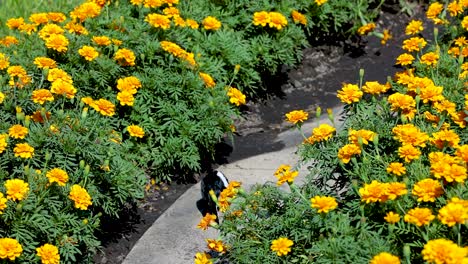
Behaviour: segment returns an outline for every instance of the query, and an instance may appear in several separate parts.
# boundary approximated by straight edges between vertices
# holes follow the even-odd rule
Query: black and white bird
[[[202,215],[204,216],[208,213],[216,215],[216,220],[218,223],[218,208],[215,202],[209,193],[212,189],[217,198],[223,190],[228,187],[229,182],[226,176],[222,172],[215,170],[208,173],[201,181],[201,194],[202,198],[197,202],[197,206]]]

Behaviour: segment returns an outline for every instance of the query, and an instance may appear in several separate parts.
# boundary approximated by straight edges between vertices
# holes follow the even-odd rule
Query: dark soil
[[[378,28],[389,28],[394,36],[384,47],[380,43],[380,39],[374,36],[369,36],[354,42],[346,41],[330,44],[324,44],[304,50],[303,62],[295,69],[284,69],[269,85],[271,90],[279,91],[273,96],[269,96],[257,102],[249,102],[243,111],[243,118],[236,121],[237,133],[233,143],[229,138],[219,144],[218,164],[235,161],[255,155],[280,150],[285,146],[280,143],[274,143],[277,135],[291,127],[284,121],[284,114],[292,110],[303,109],[314,115],[316,107],[320,106],[323,110],[340,105],[335,92],[340,89],[343,83],[357,83],[359,79],[358,73],[360,68],[365,70],[364,80],[384,82],[398,70],[394,65],[396,57],[402,53],[401,46],[402,42],[405,37],[403,32],[405,24],[410,20],[405,14],[397,14],[391,10],[395,8],[390,7],[378,20]],[[104,232],[99,236],[103,242],[103,249],[95,256],[95,263],[109,263],[116,264],[121,263],[136,242],[160,215],[182,194],[194,184],[171,184],[157,187],[152,186],[144,200],[137,205],[126,208],[120,220],[103,219]]]

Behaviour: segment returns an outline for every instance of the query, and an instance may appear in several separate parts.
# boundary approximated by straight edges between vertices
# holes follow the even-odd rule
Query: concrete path
[[[196,201],[201,198],[199,183],[185,192],[169,209],[165,211],[143,235],[124,260],[123,264],[187,264],[194,263],[195,253],[207,250],[205,238],[217,238],[218,234],[215,229],[209,229],[205,231],[196,228],[202,216],[196,206]],[[295,129],[290,129],[278,135],[277,139],[286,147],[279,151],[262,154],[221,166],[217,169],[221,171],[232,181],[241,181],[245,190],[257,183],[264,183],[268,181],[276,182],[275,171],[282,164],[296,165],[300,159],[295,153],[299,144],[304,140],[301,134]],[[330,123],[325,115],[319,122],[310,122],[303,124],[302,130],[308,137],[316,124]],[[308,173],[305,166],[299,169],[299,177],[295,180],[301,182]],[[342,108],[337,108],[332,111],[336,114],[341,112]],[[335,125],[340,126],[337,120]]]

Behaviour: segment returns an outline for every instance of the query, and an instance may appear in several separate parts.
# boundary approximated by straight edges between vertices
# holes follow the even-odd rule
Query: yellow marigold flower
[[[436,102],[434,102],[433,107],[437,112],[442,113],[445,111],[450,114],[456,112],[456,104],[446,99],[441,100]]]
[[[54,68],[49,70],[47,79],[49,80],[47,81],[53,82],[57,80],[61,80],[68,83],[73,83],[71,76],[63,70],[56,68]]]
[[[22,247],[16,239],[10,238],[0,238],[0,259],[8,259],[12,261],[13,261],[20,256],[23,251]]]
[[[348,139],[351,143],[355,145],[359,145],[360,142],[365,145],[368,145],[370,140],[371,141],[372,141],[376,135],[376,133],[372,131],[363,129],[359,130],[350,129],[348,133]]]
[[[0,104],[3,103],[3,102],[5,98],[5,93],[4,95],[1,91],[0,93]]]
[[[197,228],[204,230],[208,230],[206,229],[210,226],[215,226],[216,224],[216,215],[212,215],[214,214],[207,213],[201,220],[197,226]]]
[[[456,149],[455,155],[460,158],[464,161],[468,163],[468,145],[460,145],[462,146],[458,146],[457,151]]]
[[[269,12],[269,15],[270,19],[268,24],[270,28],[275,28],[278,30],[280,30],[288,24],[288,22],[285,16],[278,12]]]
[[[407,35],[413,35],[417,34],[422,31],[423,31],[423,22],[419,20],[413,20],[406,26],[405,33]]]
[[[441,196],[444,192],[442,186],[439,181],[438,181],[431,179],[423,179],[415,184],[412,191],[412,194],[418,197],[418,202],[434,202],[437,197]]]
[[[178,45],[172,42],[168,41],[161,41],[160,44],[161,48],[165,51],[170,53],[175,56],[178,57],[183,53],[186,51],[183,49]]]
[[[59,264],[60,262],[60,258],[59,251],[57,247],[51,244],[45,243],[47,244],[45,244],[38,248],[36,248],[37,256],[41,258],[41,263],[44,264]]]
[[[349,163],[349,162],[354,155],[357,155],[361,153],[361,149],[358,145],[352,144],[348,144],[339,149],[338,153],[338,157],[342,162],[346,164]]]
[[[173,17],[177,17],[180,16],[180,11],[175,7],[167,7],[163,9],[163,13],[167,16],[171,18]]]
[[[210,75],[206,73],[200,72],[199,75],[207,87],[212,88],[216,85],[215,81],[213,79]]]
[[[95,48],[91,46],[86,46],[85,44],[80,50],[79,48],[78,53],[88,61],[91,61],[95,59],[99,54]]]
[[[374,30],[376,26],[374,22],[363,25],[359,28],[357,32],[358,32],[359,35],[366,35]]]
[[[17,143],[14,149],[15,157],[28,158],[32,158],[32,157],[34,154],[34,148],[32,147],[27,143]]]
[[[422,252],[423,259],[428,263],[445,264],[458,264],[467,263],[463,260],[468,256],[468,249],[466,248],[460,247],[455,243],[449,240],[442,238],[438,239],[430,240],[424,245]]]
[[[363,95],[363,93],[356,84],[344,84],[341,90],[338,91],[337,97],[344,103],[350,104],[356,102],[358,102]]]
[[[414,208],[410,210],[409,210],[405,216],[404,217],[404,221],[410,223],[414,224],[418,226],[428,225],[435,217],[432,213],[431,209],[427,208]]]
[[[403,41],[403,45],[402,48],[407,51],[410,52],[414,51],[418,51],[423,48],[427,45],[427,43],[424,38],[418,37],[413,37],[409,39]]]
[[[411,162],[411,161],[419,158],[421,154],[421,151],[413,146],[413,145],[408,144],[404,144],[404,145],[398,148],[398,153],[400,158],[404,159],[407,163]]]
[[[136,57],[132,50],[127,49],[123,48],[118,50],[117,51],[114,56],[114,58],[120,65],[125,66],[134,66]]]
[[[227,249],[225,244],[220,240],[210,239],[206,239],[208,249],[212,250],[216,252],[223,253],[227,252]]]
[[[199,252],[197,252],[195,256],[194,264],[212,264],[211,256],[208,254],[204,252],[203,253]]]
[[[382,252],[370,259],[370,264],[399,264],[401,263],[399,258],[396,256],[386,252]]]
[[[156,8],[161,6],[165,3],[161,0],[144,0],[144,6],[147,8]]]
[[[305,121],[308,119],[308,113],[302,110],[293,110],[285,115],[288,122],[295,124],[304,122]]]
[[[315,3],[319,6],[320,6],[326,3],[327,2],[329,1],[327,0],[314,0]]]
[[[73,22],[74,21],[71,21],[65,25],[64,28],[68,30],[68,32],[79,35],[88,35],[89,33],[88,31],[82,24]]]
[[[117,80],[117,89],[122,92],[125,91],[133,95],[137,93],[137,89],[142,87],[142,85],[140,81],[137,77],[133,76],[128,76],[130,77],[121,78]]]
[[[453,1],[447,5],[447,10],[449,11],[450,15],[454,17],[459,15],[459,14],[463,13],[463,9],[461,5],[456,1]]]
[[[65,186],[69,178],[69,177],[66,171],[59,168],[55,168],[51,170],[50,170],[46,173],[46,177],[48,178],[49,183],[58,182],[56,183],[60,186]]]
[[[84,97],[80,99],[82,100],[81,101],[85,104],[91,106],[94,102],[94,100],[90,97]]]
[[[388,29],[384,29],[382,33],[381,44],[384,45],[388,42],[388,40],[392,39],[392,36],[389,30]]]
[[[131,4],[134,5],[140,5],[145,1],[141,0],[130,0]]]
[[[51,93],[60,95],[64,96],[69,99],[75,98],[74,97],[77,91],[75,87],[70,83],[62,80],[63,79],[59,79],[54,81],[53,81],[50,89]]]
[[[3,193],[0,193],[0,214],[2,214],[4,209],[8,208],[7,207],[7,198],[5,198]]]
[[[65,14],[58,12],[48,12],[47,15],[48,19],[53,22],[58,23],[62,22],[66,20],[66,18]]]
[[[413,97],[404,94],[398,93],[397,93],[390,95],[387,99],[388,101],[391,105],[391,109],[394,111],[403,110],[403,111],[407,110],[411,110],[415,108],[416,104],[416,102]]]
[[[175,25],[181,27],[186,27],[187,25],[184,19],[181,17],[177,15],[175,16],[172,17],[172,18]]]
[[[378,182],[378,181],[374,180],[369,184],[366,183],[363,187],[359,189],[359,193],[361,197],[361,201],[368,203],[380,202],[384,202],[388,200],[387,192],[388,186],[388,184]]]
[[[90,104],[91,107],[102,115],[105,116],[111,116],[115,114],[115,105],[111,102],[105,99],[98,99],[100,100],[95,100],[91,106]]]
[[[291,253],[291,245],[292,247],[294,243],[293,241],[289,239],[284,237],[281,237],[277,239],[272,241],[270,249],[275,252],[278,256],[287,255],[290,251]]]
[[[235,88],[231,87],[229,87],[227,94],[228,95],[230,99],[229,98],[230,103],[237,105],[235,106],[245,105],[246,101],[246,96],[239,90]]]
[[[192,19],[186,19],[186,22],[185,20],[186,25],[193,29],[198,29],[199,27],[199,26],[198,22]]]
[[[419,92],[420,99],[424,102],[422,103],[434,102],[438,102],[443,100],[444,98],[442,94],[443,90],[443,86],[428,85],[430,86],[422,87]]]
[[[443,4],[442,4],[438,2],[431,3],[426,13],[427,18],[432,19],[436,19],[439,14],[440,14],[443,9]]]
[[[465,204],[460,203],[448,202],[448,204],[442,207],[439,211],[438,218],[442,223],[451,227],[457,224],[464,224],[468,219],[468,209]]]
[[[391,87],[388,85],[378,83],[380,82],[374,81],[370,81],[372,82],[367,82],[363,85],[362,90],[363,92],[374,95],[378,95],[382,93],[384,93]]]
[[[8,135],[6,134],[0,134],[0,153],[3,153],[6,149],[8,144],[7,141]]]
[[[144,134],[145,134],[143,128],[139,127],[141,126],[133,125],[129,125],[131,126],[127,126],[127,131],[129,132],[130,136],[134,137],[143,138]]]
[[[153,13],[146,15],[145,21],[147,22],[154,27],[159,28],[165,29],[169,29],[171,24],[170,17],[164,15]]]
[[[25,34],[31,35],[33,31],[34,32],[37,31],[37,25],[35,24],[28,24],[26,23],[22,25],[19,28],[20,32],[27,33]]]
[[[13,66],[8,67],[7,72],[10,76],[11,77],[21,77],[27,75],[27,73],[25,69],[21,66],[17,65]]]
[[[203,19],[202,23],[205,29],[208,30],[218,30],[221,26],[221,22],[214,17],[210,16],[209,16],[204,19]]]
[[[10,64],[9,59],[10,58],[5,55],[6,54],[0,53],[0,70],[2,70],[8,68]]]
[[[253,16],[253,24],[257,26],[261,25],[261,26],[265,27],[270,21],[270,16],[268,12],[264,11],[259,11],[261,12],[255,12]]]
[[[126,91],[122,91],[117,94],[117,99],[120,103],[120,105],[125,106],[125,105],[132,106],[134,105],[134,101],[135,99],[132,93],[128,91],[124,90]]]
[[[411,54],[405,53],[403,53],[397,57],[397,61],[396,64],[399,65],[405,66],[406,65],[411,65],[415,58]]]
[[[92,39],[94,43],[100,46],[107,46],[111,44],[111,41],[109,37],[105,36],[94,36]]]
[[[421,147],[426,147],[426,141],[430,140],[429,139],[429,135],[426,133],[421,131],[416,127],[412,124],[406,124],[402,125],[399,125],[395,126],[392,130],[393,134],[395,135],[394,138],[404,145],[409,145]]]
[[[384,218],[386,222],[391,223],[389,224],[394,224],[400,221],[400,215],[391,211],[389,212],[388,212]]]
[[[307,25],[307,17],[303,14],[295,10],[294,9],[291,13],[291,15],[295,24],[299,23],[305,25]]]
[[[82,210],[87,210],[88,206],[92,205],[92,202],[91,197],[86,190],[80,186],[76,184],[72,186],[70,190],[69,197],[74,203],[75,208]]]
[[[439,57],[439,55],[437,53],[433,52],[429,52],[421,56],[421,60],[420,58],[421,63],[425,64],[429,66],[432,66],[437,64]]]
[[[20,179],[10,179],[5,181],[4,185],[6,189],[7,198],[10,199],[14,201],[20,201],[24,199],[28,193],[29,191],[29,184]]]
[[[168,4],[170,6],[175,5],[179,3],[179,0],[162,0],[164,4],[165,3]]]
[[[8,131],[9,131],[9,136],[16,139],[24,139],[25,137],[28,133],[28,128],[25,127],[19,124],[18,124],[11,126]]]
[[[9,47],[11,45],[18,44],[19,42],[17,38],[13,36],[6,36],[2,39],[0,39],[0,45],[5,45],[3,46]]]
[[[51,102],[54,101],[54,98],[52,94],[49,90],[45,89],[40,89],[38,90],[34,90],[32,93],[32,99],[34,103],[43,104],[47,101]]]
[[[311,203],[311,207],[317,209],[318,213],[327,213],[330,211],[335,209],[338,205],[335,198],[334,197],[324,196],[314,196],[316,197],[310,199]]]
[[[56,62],[55,60],[45,57],[36,57],[34,61],[34,64],[40,69],[47,68],[45,69],[49,69],[56,68],[57,67]]]
[[[401,196],[407,194],[406,184],[404,183],[396,182],[392,182],[390,183],[386,183],[387,187],[387,191],[386,194],[389,200],[394,200],[399,196]]]
[[[465,36],[460,36],[462,37],[459,37],[455,39],[454,40],[455,45],[459,47],[462,47],[468,45],[468,40],[466,40]]]
[[[88,18],[93,18],[98,16],[99,15],[101,11],[101,7],[97,4],[93,2],[86,2],[78,6],[71,12],[70,13],[70,17],[74,20],[79,20],[82,22]]]
[[[387,173],[393,174],[399,176],[400,176],[406,173],[406,169],[402,163],[397,162],[393,162],[389,164],[389,165],[386,169]]]
[[[432,134],[432,136],[431,143],[437,147],[437,148],[441,149],[448,146],[456,148],[459,144],[460,140],[460,138],[456,132],[452,130],[441,130],[443,131],[436,132]]]
[[[291,183],[293,183],[294,179],[298,176],[298,171],[291,171],[291,166],[283,164],[275,171],[274,176],[278,178],[277,185],[279,186],[286,182]]]
[[[321,124],[321,125],[317,127],[312,130],[312,136],[308,138],[308,142],[312,144],[318,142],[329,140],[333,135],[333,134],[336,130],[334,127],[327,124]]]
[[[59,34],[53,34],[45,40],[45,43],[47,48],[55,50],[59,52],[63,52],[67,51],[68,48],[67,47],[69,43],[68,39],[64,36]]]
[[[55,24],[46,24],[38,33],[39,37],[44,40],[45,40],[54,34],[61,35],[64,33],[64,29],[61,27]]]
[[[12,18],[7,20],[6,24],[8,28],[13,29],[17,29],[25,23],[24,18],[20,17],[18,18]]]

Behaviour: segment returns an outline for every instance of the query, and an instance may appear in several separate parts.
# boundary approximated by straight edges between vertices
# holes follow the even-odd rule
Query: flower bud
[[[237,74],[239,71],[241,67],[239,64],[236,64],[234,70],[234,74]]]
[[[84,169],[85,163],[85,161],[84,160],[80,160],[79,164],[79,168],[82,169]]]
[[[317,107],[316,112],[316,117],[319,118],[320,118],[321,114],[321,108],[319,107]]]
[[[407,244],[405,244],[403,248],[403,253],[406,259],[411,259],[411,250],[409,245]]]
[[[81,114],[81,118],[84,119],[87,117],[88,113],[88,107],[84,107]]]
[[[49,151],[46,151],[45,156],[45,160],[48,161],[51,159],[51,155]]]
[[[29,116],[25,116],[25,118],[24,123],[25,127],[29,128],[31,116],[27,115]]]
[[[84,171],[84,175],[85,177],[89,175],[90,169],[90,167],[88,163],[85,167]]]

